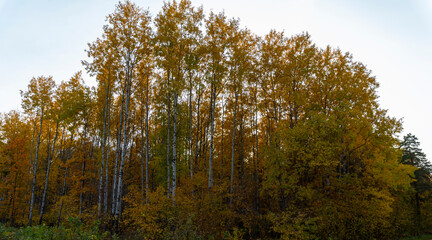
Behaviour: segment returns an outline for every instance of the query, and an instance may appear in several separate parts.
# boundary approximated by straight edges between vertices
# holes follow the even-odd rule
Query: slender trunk
[[[210,142],[209,162],[209,169],[208,184],[208,188],[212,188],[213,186],[213,148],[214,128],[214,124],[216,101],[216,89],[215,83],[212,83],[211,90],[211,123]]]
[[[221,170],[220,174],[220,178],[222,181],[224,174],[223,168],[224,152],[224,119],[225,107],[224,98],[222,101],[222,117],[221,122],[222,120],[221,127],[221,155],[220,166]]]
[[[259,147],[258,128],[258,109],[256,109],[255,120],[255,145],[256,143],[255,150],[255,179],[256,189],[255,193],[256,201],[256,211],[259,212],[259,207],[260,203],[259,198],[259,155]],[[255,98],[255,102],[257,103],[257,98]]]
[[[122,130],[123,122],[123,107],[125,98],[123,94],[122,98],[120,114],[119,128],[117,138],[117,142],[116,157],[114,169],[113,184],[112,194],[112,198],[111,215],[114,216],[116,211],[116,200],[117,184],[118,168],[118,164],[121,153]]]
[[[326,177],[325,183],[326,181],[327,194],[329,193],[330,179],[330,174],[329,176],[330,168],[328,167],[326,168],[327,172]]]
[[[234,167],[235,149],[235,141],[236,123],[236,116],[238,101],[238,94],[236,89],[235,92],[235,101],[233,117],[233,121],[232,140],[232,146],[231,165],[230,186],[230,205],[234,204],[233,203],[233,193],[234,175]]]
[[[31,169],[33,162],[33,150],[34,142],[36,131],[36,125],[37,123],[36,118],[34,121],[32,138],[30,152],[30,158],[29,165],[27,173],[27,181],[26,185],[25,194],[26,203],[29,203],[29,198],[27,201],[28,190],[29,190],[28,188],[30,184],[30,180],[31,170],[33,169]],[[24,207],[22,213],[23,219],[25,216],[25,211]]]
[[[140,123],[141,129],[141,141],[142,139],[141,146],[141,159],[140,157],[141,163],[141,194],[143,199],[147,199],[146,198],[144,195],[144,188],[145,184],[144,184],[146,176],[144,174],[145,163],[144,160],[145,144],[144,133],[145,129],[144,128],[144,118],[141,114],[141,119]],[[143,112],[143,109],[141,109],[141,112]]]
[[[91,146],[89,156],[89,160],[92,161],[94,157],[93,155],[94,153],[94,146],[96,146],[96,137],[93,137],[91,142]],[[91,191],[89,195],[88,193],[86,196],[87,202],[93,203],[93,197],[94,195]],[[96,185],[94,177],[90,182],[92,187]],[[83,186],[83,190],[84,188],[84,184],[83,184],[82,188]],[[84,178],[84,175],[83,176]],[[85,206],[85,203],[84,204]]]
[[[12,196],[10,200],[11,200],[11,209],[10,213],[9,218],[11,225],[14,225],[15,216],[14,212],[16,211],[14,210],[15,204],[16,196],[17,181],[18,177],[18,173],[16,173],[14,178],[13,191]]]
[[[207,119],[204,129],[204,133],[203,148],[204,146],[203,155],[204,159],[203,160],[203,170],[205,173],[207,165],[206,164],[206,160],[207,156],[208,146],[207,142],[208,140],[207,135],[208,137],[208,132],[210,121],[210,116],[209,114],[209,119]]]
[[[84,128],[84,139],[83,143],[84,155],[82,162],[82,171],[81,176],[82,174],[80,195],[79,210],[79,215],[80,217],[82,213],[83,197],[84,186],[85,182],[84,179],[85,173],[86,155],[87,153],[85,152],[87,148],[87,142],[86,144],[87,134],[88,120],[86,120]]]
[[[146,177],[146,202],[148,205],[149,198],[148,200],[149,192],[149,170],[148,172],[149,166],[149,156],[150,158],[149,149],[149,79],[147,79],[146,98],[146,117],[145,121],[146,139],[146,173],[145,171]]]
[[[68,169],[66,166],[65,171],[65,172],[63,184],[61,196],[61,201],[58,214],[57,221],[57,226],[59,226],[61,220],[61,216],[63,204],[64,203],[63,196],[65,195],[66,187],[66,181]]]
[[[105,166],[105,173],[104,200],[104,214],[107,214],[108,210],[108,199],[109,179],[109,164],[110,144],[110,99],[109,101],[108,110],[108,114],[107,133],[107,139],[108,147],[107,145],[106,150],[105,157],[106,155]]]
[[[36,131],[36,123],[37,123],[36,119],[34,120],[33,131],[31,144],[30,151],[30,158],[29,165],[27,173],[27,181],[25,193],[25,197],[27,200],[28,188],[30,184],[30,180],[31,170],[33,159],[33,154],[34,142]],[[25,211],[22,212],[25,213]],[[23,216],[24,218],[24,213]]]
[[[42,199],[41,207],[39,224],[42,224],[43,216],[45,208],[45,204],[48,186],[49,175],[50,171],[51,162],[53,161],[54,157],[55,146],[58,135],[59,119],[56,124],[55,136],[53,141],[51,153],[48,157],[48,160],[46,174],[45,184],[43,192]]]
[[[85,171],[85,167],[86,161],[85,163],[85,158],[84,158],[81,165],[81,186],[80,195],[79,212],[79,216],[81,216],[84,202],[84,188],[85,180],[84,182]]]
[[[178,98],[177,93],[174,93],[174,112],[173,131],[173,141],[172,145],[173,151],[172,158],[173,156],[172,163],[172,170],[173,174],[172,181],[172,194],[173,204],[175,203],[176,189],[176,183],[177,179],[176,174],[176,162],[177,158],[176,153],[176,147],[177,141],[176,143],[177,127],[177,105]]]
[[[100,216],[102,209],[103,188],[103,183],[104,183],[103,179],[105,164],[105,156],[106,136],[107,117],[108,111],[108,98],[109,92],[106,85],[105,90],[105,102],[104,113],[103,128],[101,145],[102,155],[101,162],[99,179],[98,194],[98,218],[100,218]]]
[[[102,192],[103,188],[103,184],[104,166],[104,159],[102,156],[101,161],[101,165],[99,171],[98,191],[98,211],[97,216],[99,219],[101,214],[102,208],[102,198],[103,194]],[[101,144],[102,146],[102,143]]]
[[[126,94],[124,110],[123,136],[124,136],[122,151],[121,160],[119,171],[117,191],[116,211],[115,215],[116,229],[118,228],[118,224],[120,215],[122,210],[121,207],[122,198],[123,176],[124,166],[127,149],[128,137],[127,127],[128,125],[128,116],[129,112],[128,112],[130,96],[131,86],[131,72],[130,65],[127,66],[126,90]]]
[[[170,104],[171,99],[170,92],[170,78],[169,74],[170,74],[168,71],[168,81],[167,83],[168,87],[168,91],[167,98],[168,96],[167,102],[168,100],[167,111],[167,144],[166,148],[167,154],[166,160],[167,168],[167,196],[169,199],[171,190],[170,185],[170,173],[171,175],[170,168],[170,124],[171,113]]]
[[[109,186],[109,164],[110,144],[110,123],[111,103],[111,94],[110,81],[110,77],[108,77],[108,93],[106,102],[107,101],[108,102],[107,107],[107,128],[106,126],[107,135],[105,145],[105,176],[104,197],[104,214],[108,214],[108,198],[109,190],[108,192]]]
[[[38,136],[37,140],[37,144],[36,149],[35,159],[33,163],[33,178],[31,192],[30,208],[29,219],[29,226],[33,225],[32,224],[32,220],[34,201],[35,189],[36,181],[37,165],[40,142],[40,139],[42,131],[43,118],[44,114],[44,107],[42,107],[41,110],[40,127]]]
[[[193,119],[192,112],[192,77],[190,77],[189,86],[189,128],[188,147],[188,161],[190,172],[190,176],[192,180],[193,176],[193,172],[192,153],[192,144],[193,146],[192,139],[192,133],[193,135],[192,126]]]
[[[192,179],[194,173],[197,173],[198,162],[198,158],[200,150],[198,146],[200,134],[200,109],[201,91],[201,87],[199,90],[197,105],[197,129],[196,134],[195,151],[195,155],[194,170],[192,174]]]
[[[242,183],[244,175],[244,170],[245,172],[244,165],[244,113],[243,104],[241,104],[240,107],[241,110],[240,119],[240,158],[239,157],[240,163],[240,172],[239,177],[240,183]]]
[[[284,211],[285,209],[286,204],[285,191],[283,188],[279,188],[278,203],[279,210]],[[281,119],[281,112],[282,110],[280,109],[276,99],[273,99],[274,104],[275,118],[275,129],[276,129]],[[276,135],[275,143],[277,148],[278,167],[281,168],[282,166],[280,159],[281,159],[281,139],[280,137]],[[277,180],[280,186],[282,186],[282,173],[278,173]]]

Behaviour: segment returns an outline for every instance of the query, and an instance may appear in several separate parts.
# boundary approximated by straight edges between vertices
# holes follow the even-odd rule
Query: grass
[[[10,227],[0,224],[0,239],[15,239],[19,240],[30,239],[46,239],[59,240],[63,239],[67,240],[70,239],[83,240],[108,239],[108,233],[100,233],[96,224],[92,229],[84,229],[82,222],[75,218],[69,218],[69,227],[59,226],[61,227],[51,227],[44,225],[40,225],[29,227],[24,227],[18,228]]]
[[[402,239],[404,240],[430,240],[432,239],[432,235],[428,234],[427,235],[415,236]]]

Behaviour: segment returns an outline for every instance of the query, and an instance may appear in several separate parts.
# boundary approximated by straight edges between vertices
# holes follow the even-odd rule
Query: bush
[[[75,217],[69,217],[69,221],[65,226],[55,227],[51,227],[44,225],[32,226],[31,228],[30,226],[19,228],[8,227],[0,223],[0,239],[9,239],[26,240],[37,239],[68,240],[85,240],[106,239],[109,237],[107,232],[101,234],[98,229],[99,229],[98,223],[92,224],[90,229],[85,229],[82,222],[79,218]]]

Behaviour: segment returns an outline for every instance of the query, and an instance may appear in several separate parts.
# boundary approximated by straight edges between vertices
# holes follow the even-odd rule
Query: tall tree
[[[39,154],[39,150],[41,142],[41,138],[42,132],[44,115],[46,110],[50,107],[51,103],[51,98],[55,88],[55,83],[52,77],[45,77],[41,76],[36,78],[32,78],[28,86],[28,90],[24,92],[21,92],[22,98],[22,107],[25,112],[29,113],[34,111],[38,112],[40,116],[39,131],[37,139],[36,150],[35,158],[33,162],[33,178],[32,182],[30,203],[29,224],[30,225],[32,224],[33,208],[34,204],[35,192],[37,169],[38,160]]]
[[[197,9],[192,6],[190,1],[186,0],[182,0],[178,2],[165,3],[161,11],[155,19],[156,31],[155,41],[156,39],[155,52],[159,67],[163,70],[167,79],[166,83],[167,97],[167,116],[168,122],[170,118],[170,108],[171,96],[173,97],[174,117],[173,115],[172,152],[172,183],[170,189],[166,190],[172,194],[173,201],[175,202],[177,178],[177,158],[178,110],[179,100],[185,87],[187,64],[188,57],[201,33],[199,28],[203,17],[203,11],[201,7]],[[168,133],[167,139],[171,138]],[[170,127],[168,123],[168,130]]]
[[[410,133],[404,136],[400,146],[402,150],[402,156],[401,163],[414,166],[417,168],[414,172],[413,179],[412,185],[415,191],[414,199],[415,203],[416,216],[415,223],[416,221],[417,234],[421,234],[422,219],[421,204],[425,202],[424,193],[431,190],[432,190],[432,182],[431,178],[432,172],[432,166],[428,160],[420,147],[420,143],[417,137]]]
[[[151,36],[150,19],[149,12],[143,10],[131,2],[127,1],[118,4],[114,13],[109,15],[107,19],[109,24],[103,29],[107,37],[108,43],[114,51],[119,62],[120,74],[118,74],[121,87],[124,91],[121,92],[124,103],[122,106],[123,134],[122,132],[123,139],[121,149],[121,158],[118,171],[117,189],[114,189],[116,195],[115,204],[115,219],[117,224],[122,209],[121,205],[122,197],[123,181],[124,167],[129,139],[129,124],[130,104],[134,81],[136,83],[136,73],[139,62],[146,60],[151,52],[150,43]]]
[[[208,184],[208,188],[212,188],[214,184],[213,174],[214,142],[215,120],[218,93],[222,90],[227,68],[226,66],[227,58],[227,51],[230,39],[233,29],[237,23],[235,20],[228,21],[224,13],[215,14],[211,12],[209,17],[206,21],[206,35],[204,40],[206,44],[205,48],[206,54],[207,71],[206,75],[210,86],[210,142],[209,161]]]
[[[108,209],[108,198],[109,176],[108,172],[110,150],[109,146],[110,140],[110,125],[113,94],[115,91],[116,83],[116,79],[119,69],[117,58],[117,55],[111,53],[116,51],[110,43],[108,38],[108,34],[103,34],[102,39],[98,39],[94,42],[89,44],[89,49],[87,50],[88,56],[92,58],[93,62],[83,61],[82,62],[91,76],[96,76],[98,83],[98,100],[103,107],[100,108],[103,117],[101,149],[102,151],[102,156],[100,164],[99,189],[98,212],[99,216],[103,206],[104,213],[107,213]],[[105,169],[105,182],[103,182],[103,173]],[[102,202],[102,193],[103,195],[103,205]]]

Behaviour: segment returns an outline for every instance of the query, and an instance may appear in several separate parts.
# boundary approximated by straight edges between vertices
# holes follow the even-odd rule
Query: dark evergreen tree
[[[426,199],[429,194],[425,194],[427,191],[432,190],[432,182],[431,180],[432,166],[427,159],[425,154],[420,147],[420,143],[415,135],[408,133],[404,138],[401,143],[402,155],[402,163],[414,166],[417,168],[414,172],[413,181],[411,184],[415,191],[413,200],[415,205],[416,213],[416,219],[417,233],[420,233],[422,220],[421,205],[428,199]]]

